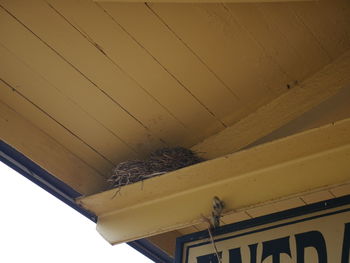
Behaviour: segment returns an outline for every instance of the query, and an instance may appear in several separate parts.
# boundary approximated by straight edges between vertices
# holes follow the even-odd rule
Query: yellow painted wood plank
[[[23,3],[20,1],[14,1],[3,5],[45,42],[79,70],[83,74],[100,89],[105,92],[124,109],[129,113],[136,118],[155,135],[155,136],[171,143],[178,143],[176,135],[184,133],[185,129],[181,125],[174,117],[155,100],[136,82],[118,65],[118,61],[111,61],[107,54],[103,52],[103,43],[96,42],[92,39],[93,35],[80,24],[75,28],[60,15],[44,1],[34,1]],[[73,21],[79,21],[79,16],[83,15],[88,16],[88,20],[93,24],[94,29],[105,32],[111,36],[113,31],[108,30],[102,20],[95,16],[101,11],[101,16],[108,18],[102,11],[97,8],[90,13],[83,7],[90,4],[94,6],[94,4],[86,1],[79,4],[72,1],[55,1],[58,3],[67,4],[70,11],[74,13],[74,17]],[[88,32],[88,35],[83,35],[76,29],[82,27],[83,32]],[[121,43],[117,45],[115,40],[112,46],[119,46]],[[136,66],[140,66],[140,63],[133,61]],[[50,20],[49,26],[43,22]],[[92,15],[97,19],[91,20]],[[76,45],[69,45],[73,41]],[[155,147],[156,148],[160,146],[159,142]],[[78,6],[78,10],[73,8]],[[32,13],[27,11],[32,9]],[[55,32],[61,32],[57,35]]]
[[[107,159],[114,163],[116,163],[131,157],[135,158],[136,154],[123,142],[117,137],[72,101],[59,91],[50,83],[36,72],[30,68],[11,53],[0,44],[0,63],[1,67],[0,76],[3,80],[50,115],[58,122]],[[1,22],[3,21],[0,16]]]
[[[113,210],[121,210],[130,207],[135,204],[143,202],[147,200],[154,200],[169,196],[173,193],[177,193],[193,189],[193,188],[212,183],[213,180],[218,181],[230,178],[236,174],[248,174],[252,173],[256,170],[262,170],[268,167],[274,167],[289,160],[299,159],[308,156],[350,143],[350,119],[346,119],[332,124],[306,131],[302,133],[290,136],[282,139],[229,155],[230,157],[225,156],[208,161],[195,165],[164,175],[146,180],[142,182],[129,185],[121,189],[121,192],[113,199],[116,189],[105,192],[98,195],[85,198],[83,202],[94,207],[96,213],[103,214]],[[210,164],[216,163],[215,167]]]
[[[82,194],[90,194],[102,191],[106,188],[106,180],[84,162],[82,161],[51,137],[26,120],[12,109],[2,102],[0,102],[0,139],[4,141],[26,156],[47,171],[74,189]]]
[[[197,100],[185,86],[162,65],[122,27],[115,21],[105,13],[103,9],[91,2],[87,1],[60,1],[52,0],[50,2],[54,8],[80,31],[80,33],[101,49],[111,62],[117,65],[134,80],[139,84],[138,89],[143,89],[144,93],[151,95],[154,101],[152,105],[148,104],[143,100],[139,103],[132,102],[136,96],[140,97],[140,94],[129,94],[129,89],[127,89],[128,98],[125,98],[124,103],[125,107],[129,109],[133,103],[135,106],[134,115],[142,121],[146,118],[145,125],[151,129],[157,136],[172,144],[193,144],[193,141],[203,138],[224,127],[209,110]],[[50,42],[54,46],[69,56],[66,49],[63,51],[56,43],[53,37]],[[108,75],[104,72],[103,77],[112,78],[114,74]],[[177,126],[179,122],[183,124],[186,129]],[[101,83],[100,87],[104,90],[106,85]],[[44,31],[42,37],[46,38],[47,31]],[[78,68],[84,70],[82,65],[78,65]],[[23,13],[28,13],[23,7]],[[165,108],[160,108],[159,102]],[[118,94],[115,99],[120,99]],[[182,62],[178,60],[178,64],[182,64]],[[59,28],[63,27],[60,23]],[[52,24],[48,30],[51,30]],[[92,21],[91,17],[95,17]]]
[[[296,80],[301,81],[312,74],[316,72],[325,65],[331,62],[332,58],[327,53],[309,29],[307,24],[305,25],[300,19],[287,5],[285,6],[278,4],[267,4],[269,3],[257,5],[261,13],[262,12],[264,17],[269,24],[274,24],[276,31],[281,33],[289,43],[290,48],[294,50],[298,53],[298,61],[294,60],[295,66],[300,69],[301,73]],[[315,11],[314,13],[318,21],[323,19],[323,16]],[[293,60],[292,56],[290,59]]]
[[[323,191],[319,191],[312,193],[311,193],[301,196],[301,198],[306,204],[310,204],[326,200],[334,198],[335,196],[332,195],[330,191],[324,190]]]
[[[305,204],[300,198],[291,198],[286,200],[278,201],[273,201],[272,203],[264,205],[260,205],[260,206],[254,208],[248,209],[245,212],[254,218],[254,217],[258,217],[270,214],[275,213],[286,210],[302,206],[306,205]]]
[[[242,106],[234,93],[191,51],[167,26],[155,13],[145,4],[111,3],[102,2],[100,6],[110,14],[116,22],[122,26],[136,41],[172,74],[204,105],[217,117],[227,125],[237,121],[237,115]]]
[[[265,53],[263,49],[237,21],[233,18],[231,14],[223,5],[219,4],[152,4],[148,4],[154,12],[163,20],[192,51],[200,57],[203,61],[232,90],[248,108],[252,108],[257,107],[268,101],[277,94],[281,94],[286,90],[285,85],[291,81],[274,61]]]
[[[193,226],[189,226],[189,227],[182,228],[177,230],[179,232],[183,235],[192,234],[190,233],[198,232],[199,230]]]
[[[288,5],[308,28],[331,57],[335,58],[337,57],[350,48],[350,2],[346,0],[334,0],[332,1],[319,1],[306,3],[289,3]]]
[[[232,211],[223,215],[220,220],[222,225],[231,224],[251,219],[253,215],[254,217],[261,216],[275,212],[283,211],[294,208],[303,206],[306,204],[310,204],[334,198],[334,197],[329,190],[322,190],[311,193],[303,195],[297,198],[291,198],[284,200],[275,200],[271,203],[267,205],[261,204],[254,208],[244,209],[238,212],[236,211]],[[188,227],[177,230],[181,235],[185,235],[207,229],[207,223],[196,224],[196,227],[199,226],[199,230],[193,226]],[[174,239],[171,234],[166,238]],[[167,236],[167,233],[161,235]]]
[[[256,42],[263,47],[267,55],[271,57],[291,79],[297,80],[300,75],[299,67],[295,67],[297,62],[293,61],[298,59],[298,54],[290,47],[290,43],[276,30],[274,24],[269,24],[258,9],[256,5],[252,4],[248,5],[244,4],[232,4],[226,3],[225,6],[231,14],[237,21],[241,25],[245,28]]]
[[[349,184],[345,184],[332,189],[331,188],[331,192],[334,196],[339,197],[347,195],[350,195],[350,184],[348,183]]]
[[[251,219],[251,217],[245,212],[232,212],[225,215],[221,218],[221,222],[225,224],[229,224],[246,220]]]
[[[167,2],[174,3],[220,3],[224,2],[235,3],[253,3],[274,2],[286,2],[297,1],[295,2],[302,1],[319,1],[317,0],[92,0],[95,2],[116,2],[121,3],[119,2],[125,3],[123,2],[132,3],[144,2],[165,3],[169,3]]]
[[[249,173],[254,171],[254,169],[263,169],[264,165],[271,167],[283,162],[287,162],[290,159],[294,159],[301,158],[324,151],[329,148],[336,147],[346,144],[350,141],[348,130],[350,119],[349,119],[295,135],[251,149],[243,151],[231,155],[235,162],[228,168],[233,174],[238,173]],[[210,182],[213,178],[201,174],[205,169],[209,169],[206,173],[211,174],[215,174],[215,180],[223,180],[230,175],[222,175],[210,166],[211,160],[197,165],[189,167],[184,170],[173,172],[172,175],[161,176],[153,179],[147,180],[142,183],[130,185],[121,189],[121,195],[118,195],[115,201],[111,200],[99,208],[98,213],[104,213],[108,210],[113,209],[121,209],[129,206],[133,203],[142,202],[141,198],[145,195],[149,197],[156,198],[167,196],[170,193],[171,189],[175,192],[185,191],[192,188],[183,180],[182,176],[177,176],[177,174],[187,174],[195,176],[201,176],[201,180],[191,180],[191,183],[205,184]],[[109,198],[114,195],[115,190],[111,190],[100,195],[96,200],[87,198],[86,200],[91,201],[94,206],[102,205],[98,200],[101,198]],[[163,186],[157,189],[157,193],[152,190],[153,182]],[[278,151],[278,145],[284,149],[291,149],[295,146],[295,150],[291,151]],[[219,161],[224,165],[226,162],[227,157],[213,159]],[[272,149],[277,149],[273,156],[266,155],[267,151],[275,151]],[[335,129],[334,137],[330,137],[329,132]],[[298,151],[298,146],[303,147],[303,145],[309,145],[302,150]],[[248,161],[249,155],[252,155],[252,159]],[[168,183],[171,181],[177,181],[177,183]],[[317,134],[317,137],[313,137],[312,134]],[[129,191],[134,193],[129,196]],[[259,156],[259,158],[253,158],[253,156]],[[132,201],[129,199],[133,198],[137,199]],[[337,128],[333,128],[336,124]]]
[[[274,200],[296,196],[305,192],[325,187],[342,184],[349,181],[350,128],[350,119],[339,122],[292,136],[257,147],[195,165],[144,181],[142,192],[140,188],[141,183],[137,183],[123,187],[121,193],[113,199],[114,190],[108,191],[81,199],[79,203],[96,213],[99,217],[97,229],[110,243],[118,243],[164,232],[170,231],[192,225],[202,223],[202,216],[211,216],[212,196],[219,196],[225,203],[225,212],[240,210],[262,203],[270,202]],[[295,202],[293,200],[286,206],[293,207],[303,203],[300,199]],[[173,216],[169,217],[167,212],[170,207]],[[278,210],[282,209],[279,205]]]
[[[19,114],[32,123],[57,141],[61,143],[63,147],[64,147],[77,156],[87,164],[92,167],[102,175],[105,176],[109,175],[112,169],[112,164],[92,149],[68,130],[36,105],[19,93],[12,87],[0,80],[0,100],[5,101],[8,106],[16,110]]]
[[[155,145],[163,145],[155,138],[132,116],[128,112],[124,110],[70,63],[65,60],[62,56],[52,49],[44,42],[25,27],[12,16],[1,8],[1,25],[0,29],[2,37],[0,42],[33,70],[42,76],[55,87],[58,92],[63,94],[80,107],[118,137],[135,151],[140,152],[147,152]],[[30,17],[36,18],[40,21],[39,16],[33,9],[35,1],[27,2],[20,2],[19,5],[15,5],[16,1],[11,2],[5,1],[9,5],[28,7],[25,12],[31,15]],[[83,49],[86,47],[71,44],[71,39],[61,38],[60,43],[70,46],[74,46],[76,50]],[[87,57],[79,56],[81,61],[93,69],[95,69],[94,62]],[[45,21],[52,21],[49,19],[40,22],[44,25],[50,27]],[[50,32],[54,35],[58,35],[59,30]]]
[[[295,81],[301,81],[331,61],[327,54],[320,45],[308,29],[288,7],[287,5],[275,4],[257,4],[253,5],[239,4],[225,4],[239,24],[245,27],[256,41],[260,44],[270,57]]]
[[[204,154],[202,155],[207,158],[213,158],[234,152],[252,143],[301,115],[332,96],[338,92],[342,88],[350,84],[350,50],[339,58],[312,76],[301,83],[300,86],[295,87],[268,104],[260,108],[255,112],[221,132],[208,138],[201,143],[191,149]]]
[[[177,231],[173,231],[169,232],[153,236],[152,236],[146,239],[151,242],[162,250],[167,254],[172,257],[174,257],[176,245],[176,238],[180,237],[181,235],[181,233]]]

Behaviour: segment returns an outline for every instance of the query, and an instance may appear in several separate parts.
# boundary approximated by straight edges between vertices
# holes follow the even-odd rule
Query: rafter
[[[210,159],[225,155],[239,150],[279,128],[300,116],[322,102],[336,94],[340,89],[350,84],[350,51],[347,52],[315,74],[268,104],[263,106],[253,113],[231,126],[196,145],[191,149],[201,154],[206,158]]]

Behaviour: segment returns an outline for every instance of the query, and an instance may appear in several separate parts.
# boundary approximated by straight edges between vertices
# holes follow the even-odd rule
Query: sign
[[[350,205],[344,205],[333,208],[339,200],[334,199],[329,201],[334,204],[332,209],[325,209],[324,206],[330,207],[325,202],[276,214],[225,226],[215,230],[213,239],[223,263],[350,263],[349,253],[350,247]],[[177,241],[177,246],[176,263],[217,263],[218,260],[211,240],[206,230],[197,233],[181,237]],[[310,213],[309,211],[321,210],[323,206],[322,211]]]

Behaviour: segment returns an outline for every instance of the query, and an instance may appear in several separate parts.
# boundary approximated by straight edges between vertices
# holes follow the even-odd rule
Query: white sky
[[[27,262],[43,263],[82,262],[87,263],[128,262],[146,263],[153,262],[135,250],[125,244],[114,246],[109,245],[98,233],[95,229],[95,224],[65,204],[5,165],[0,162],[0,262],[12,263]]]

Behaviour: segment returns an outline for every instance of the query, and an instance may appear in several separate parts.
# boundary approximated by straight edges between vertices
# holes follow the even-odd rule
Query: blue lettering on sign
[[[289,242],[289,237],[283,237],[285,238],[281,238],[269,241],[263,242],[262,262],[263,261],[270,256],[272,256],[273,262],[276,263],[280,263],[280,254],[287,254],[291,258],[291,254]]]
[[[237,248],[229,250],[229,254],[230,262],[233,262],[242,263],[242,259],[241,255],[240,248]]]
[[[343,241],[342,255],[342,259],[341,263],[349,263],[350,261],[350,227],[350,223],[346,223],[345,226],[344,236]]]
[[[296,240],[297,254],[297,263],[305,263],[304,258],[305,247],[312,247],[316,249],[318,257],[318,263],[327,263],[327,255],[326,244],[323,235],[318,231],[311,231],[309,232],[303,233],[296,235],[295,236]]]
[[[249,245],[250,255],[250,259],[251,257],[250,263],[255,263],[258,261],[256,260],[257,254],[257,249],[258,243],[254,244]]]
[[[215,253],[211,254],[209,254],[202,256],[197,257],[197,263],[218,263],[218,261],[217,257]],[[220,252],[219,253],[220,258],[222,254],[221,252]]]
[[[312,248],[316,251],[318,259],[318,263],[328,263],[326,242],[321,232],[317,231],[309,231],[295,235],[296,253],[296,263],[305,263],[305,248]],[[280,263],[282,253],[288,256],[292,259],[292,256],[290,248],[290,236],[285,237],[262,242],[262,248],[261,263],[267,258],[272,257],[272,263]],[[344,230],[342,250],[341,261],[340,263],[350,263],[350,223],[346,223]],[[229,250],[229,263],[243,263],[241,253],[241,248],[234,248]],[[207,255],[197,257],[197,263],[219,263],[215,254],[209,254]],[[250,253],[250,263],[257,263],[257,243],[248,246]],[[222,254],[222,250],[220,254],[220,258]]]

